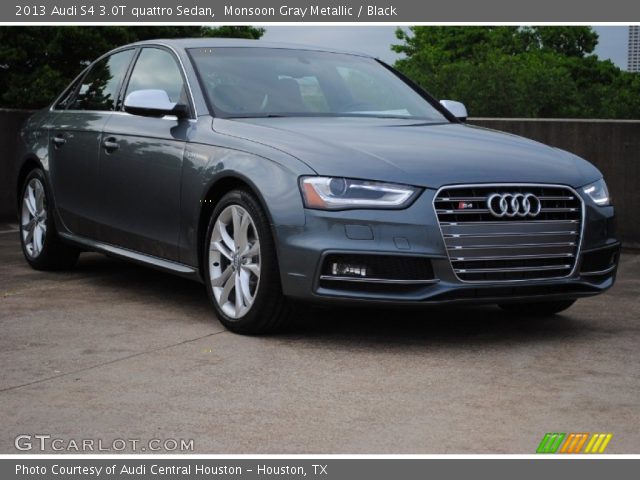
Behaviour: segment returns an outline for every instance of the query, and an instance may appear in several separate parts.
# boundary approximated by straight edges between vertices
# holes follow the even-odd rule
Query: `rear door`
[[[103,200],[98,194],[100,145],[103,128],[117,107],[117,99],[127,71],[134,54],[134,48],[117,52],[96,62],[81,79],[54,108],[57,113],[50,134],[49,154],[51,179],[57,208],[65,224],[69,230],[78,235],[95,238],[99,230],[99,224],[96,215]]]
[[[178,260],[178,241],[180,225],[180,193],[183,158],[189,130],[192,124],[189,119],[178,119],[174,116],[156,117],[141,116],[120,112],[108,120],[103,132],[100,159],[100,195],[104,200],[101,204],[101,219],[105,227],[101,232],[103,241],[140,252],[170,260]],[[166,91],[172,102],[188,104],[186,85],[181,67],[171,50],[158,47],[144,47],[140,52],[132,69],[124,97],[133,91],[149,89],[160,89]]]

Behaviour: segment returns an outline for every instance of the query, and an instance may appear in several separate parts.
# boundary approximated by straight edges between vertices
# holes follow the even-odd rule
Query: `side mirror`
[[[464,104],[460,102],[451,100],[441,100],[440,103],[451,113],[461,121],[466,121],[468,115],[467,110]]]
[[[135,90],[126,96],[124,103],[124,110],[129,113],[136,115],[147,116],[155,116],[174,115],[180,118],[188,116],[188,105],[180,104],[171,101],[166,91],[158,89]]]

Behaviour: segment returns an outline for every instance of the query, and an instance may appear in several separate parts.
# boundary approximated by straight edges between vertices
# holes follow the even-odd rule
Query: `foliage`
[[[437,98],[455,99],[465,103],[471,115],[479,117],[560,117],[583,118],[640,118],[640,75],[623,71],[607,60],[603,61],[593,54],[598,40],[597,34],[589,27],[528,27],[506,26],[484,27],[445,27],[415,26],[406,31],[398,28],[395,35],[403,43],[391,46],[393,50],[406,55],[394,65]]]
[[[77,26],[45,27],[27,26],[29,27],[0,27],[0,107],[23,108],[39,108],[48,105],[86,65],[104,53],[118,46],[137,41],[154,38],[207,37],[231,37],[257,39],[263,35],[264,29],[255,27],[235,26],[225,26],[214,28],[199,26],[135,27],[123,26],[88,27]]]

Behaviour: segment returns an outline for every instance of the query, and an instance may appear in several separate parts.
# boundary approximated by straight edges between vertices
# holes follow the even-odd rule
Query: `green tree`
[[[567,26],[565,27],[529,27],[519,30],[519,35],[525,38],[525,44],[531,43],[539,48],[567,56],[578,57],[593,53],[598,42],[598,34],[589,27],[583,27]]]
[[[396,36],[403,43],[391,46],[393,50],[405,56],[394,65],[438,98],[454,98],[464,102],[473,116],[504,117],[640,118],[640,95],[638,75],[622,71],[611,62],[601,60],[593,54],[598,40],[597,34],[589,27],[439,27],[417,26],[407,30],[397,29]]]
[[[115,47],[132,42],[154,38],[207,37],[229,37],[257,39],[263,35],[265,29],[247,26],[225,26],[214,28],[199,26],[174,26],[160,27],[154,26],[136,27],[120,26],[88,27],[78,26],[44,27],[27,26],[29,27],[0,27],[0,107],[17,108],[40,108],[46,106],[86,65],[99,56]]]

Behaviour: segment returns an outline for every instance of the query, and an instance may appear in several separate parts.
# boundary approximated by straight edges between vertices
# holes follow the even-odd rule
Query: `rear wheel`
[[[256,334],[272,332],[284,326],[292,313],[288,300],[283,296],[274,242],[266,215],[258,202],[252,194],[243,190],[234,190],[224,196],[214,210],[208,227],[204,255],[206,262],[205,276],[209,295],[222,324],[231,331],[244,334]]]
[[[61,270],[73,267],[77,261],[79,254],[79,250],[63,243],[58,236],[53,221],[53,206],[47,191],[44,173],[39,169],[34,169],[27,176],[23,185],[20,209],[20,236],[22,249],[26,260],[34,269],[43,270]]]
[[[563,311],[569,308],[574,304],[576,300],[560,300],[562,301],[545,302],[511,303],[499,304],[499,307],[506,311],[526,315],[552,315]]]

